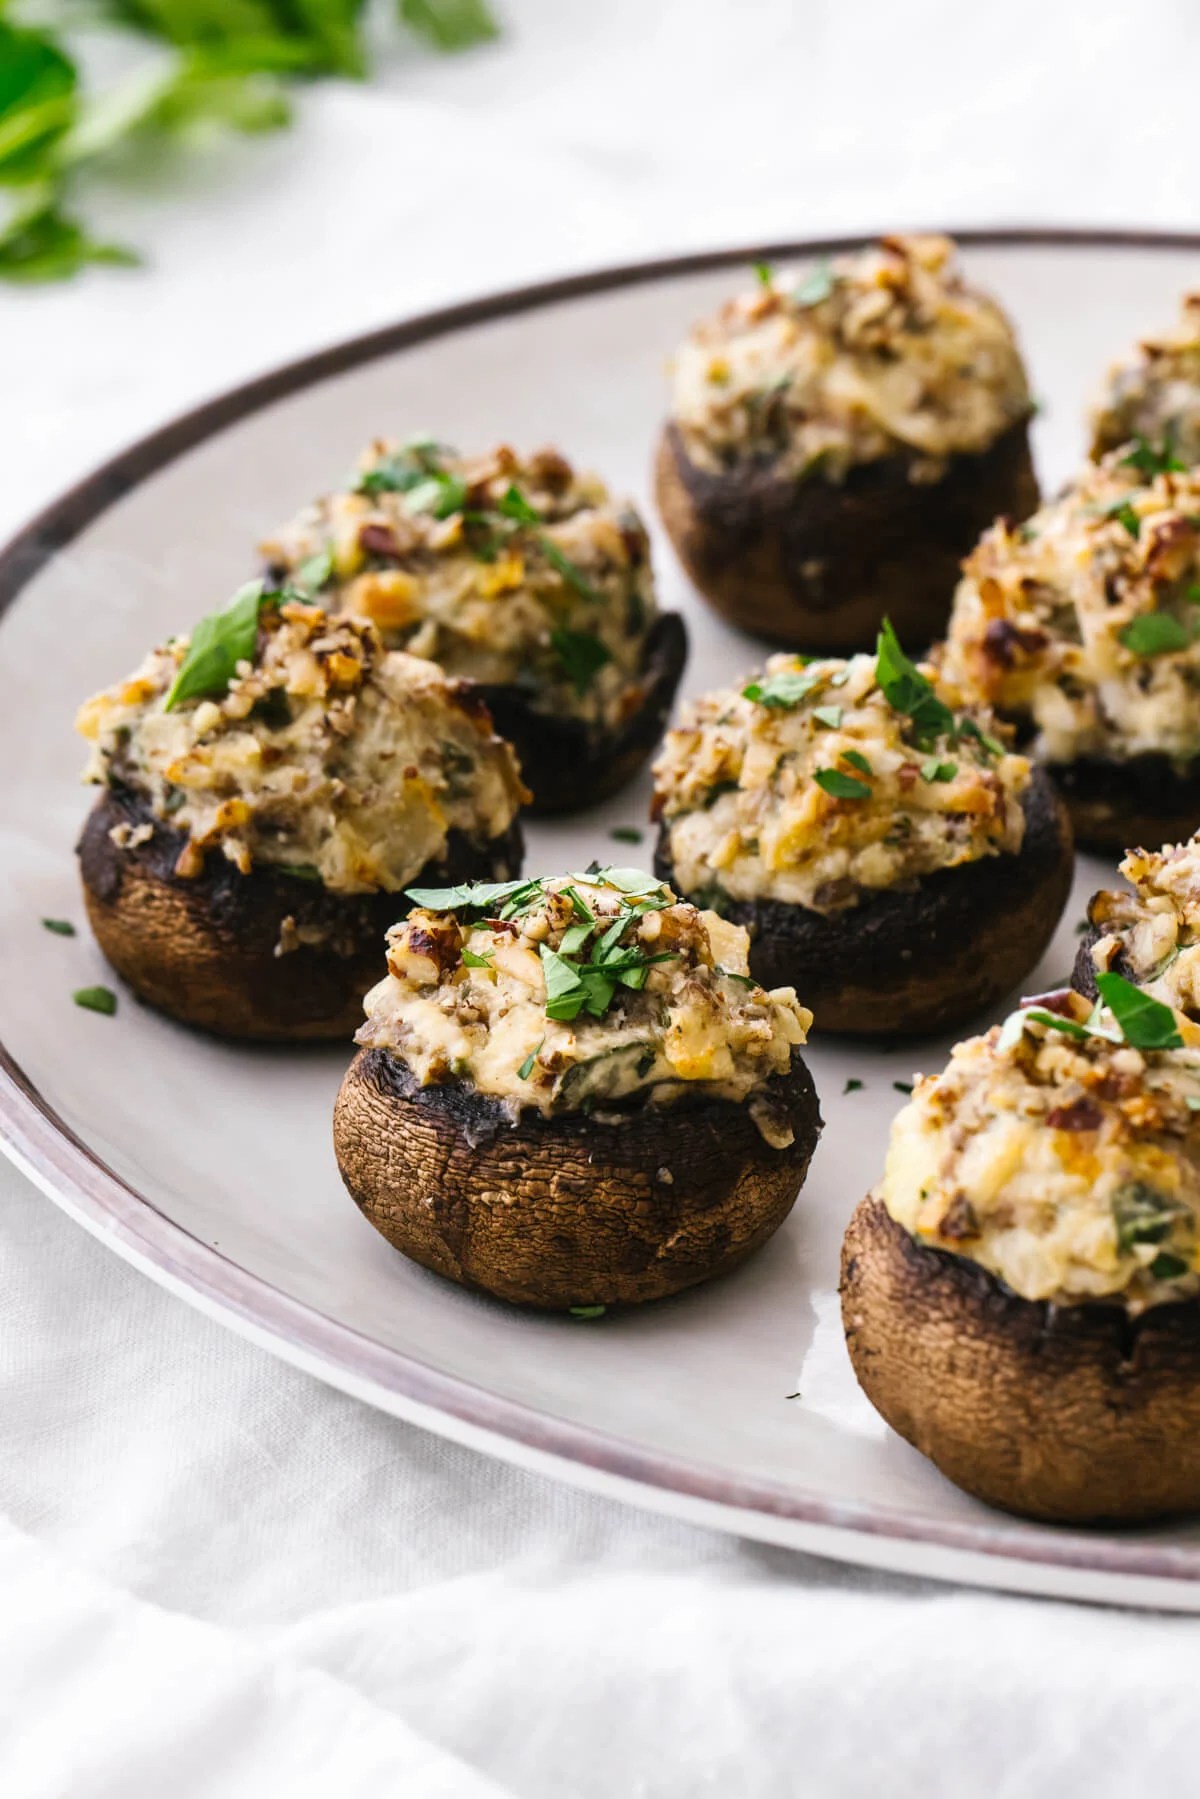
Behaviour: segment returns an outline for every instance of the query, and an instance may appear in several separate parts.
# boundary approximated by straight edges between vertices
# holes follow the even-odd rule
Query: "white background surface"
[[[926,1588],[676,1528],[515,1473],[372,1414],[229,1337],[118,1264],[5,1168],[0,1173],[0,1786],[5,1795],[392,1794],[547,1799],[913,1795],[1192,1793],[1195,1621],[1132,1617]],[[0,366],[9,419],[0,524],[7,528],[111,449],[210,391],[322,342],[450,298],[575,267],[710,243],[919,223],[1090,222],[1196,227],[1198,195],[1189,138],[1200,36],[1191,9],[1178,5],[974,8],[696,0],[507,0],[505,42],[457,63],[397,58],[375,88],[328,87],[305,98],[300,129],[270,142],[232,146],[105,205],[108,224],[153,250],[151,269],[1,298]]]

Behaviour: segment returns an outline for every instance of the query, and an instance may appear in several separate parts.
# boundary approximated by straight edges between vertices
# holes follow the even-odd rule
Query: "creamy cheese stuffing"
[[[744,462],[769,462],[779,474],[816,473],[840,481],[852,467],[901,452],[912,455],[911,480],[937,480],[951,455],[981,452],[1032,410],[1026,376],[1010,323],[994,301],[966,285],[949,239],[892,236],[857,254],[840,256],[804,275],[768,273],[755,291],[741,294],[694,328],[674,359],[672,413],[690,462],[714,472]]]
[[[523,1108],[545,1113],[596,1112],[630,1097],[665,1105],[697,1091],[747,1104],[766,1141],[783,1148],[792,1141],[792,1130],[767,1088],[772,1077],[788,1073],[794,1048],[804,1043],[812,1016],[789,987],[766,991],[748,976],[746,932],[696,908],[636,870],[593,870],[586,874],[509,885],[485,906],[461,898],[469,888],[432,896],[389,932],[388,974],[367,996],[358,1043],[387,1050],[404,1061],[423,1086],[460,1078],[507,1106],[514,1119]],[[433,905],[458,899],[456,910]]]
[[[690,895],[785,901],[827,914],[857,904],[871,891],[911,885],[925,875],[993,855],[1020,852],[1025,826],[1022,798],[1031,780],[1031,765],[994,738],[990,714],[962,714],[959,694],[925,665],[920,670],[936,700],[953,713],[952,729],[927,732],[918,719],[895,708],[878,683],[876,656],[811,661],[783,655],[771,658],[755,680],[690,702],[655,765],[655,810],[666,822],[675,880]]]
[[[522,686],[533,709],[614,727],[641,706],[646,640],[657,613],[646,529],[632,504],[615,501],[597,478],[580,474],[553,449],[522,459],[507,447],[469,458],[423,439],[401,444],[380,440],[363,453],[353,486],[318,500],[260,547],[274,573],[312,582],[329,606],[373,620],[389,644],[437,662],[449,673],[485,683]]]
[[[1139,342],[1128,356],[1110,369],[1105,391],[1093,415],[1093,453],[1098,456],[1138,437],[1155,446],[1170,445],[1180,460],[1189,465],[1200,462],[1200,292],[1184,295],[1177,320],[1168,330]]]
[[[1200,753],[1200,469],[1145,474],[1119,451],[1084,471],[1067,491],[1018,528],[999,520],[967,560],[952,612],[942,666],[951,679],[1008,718],[1037,733],[1032,752],[1048,762],[1069,762],[1088,755],[1116,760],[1160,752],[1182,766]]]
[[[1200,836],[1156,852],[1129,851],[1119,868],[1133,889],[1097,892],[1089,907],[1089,920],[1102,932],[1090,951],[1096,971],[1119,971],[1160,1001],[1195,1018],[1200,1016]]]
[[[957,1046],[943,1073],[918,1079],[912,1098],[894,1120],[884,1177],[876,1195],[894,1219],[924,1244],[976,1261],[1024,1299],[1060,1303],[1119,1300],[1131,1311],[1200,1293],[1197,1223],[1200,1200],[1200,1032],[1180,1020],[1186,1047],[1151,1051],[1093,1036],[1078,1039],[1027,1018],[1023,1029],[1001,1026]],[[1088,1015],[1085,1001],[1061,999],[1077,1022]]]
[[[383,648],[374,627],[287,598],[261,606],[255,658],[240,663],[227,691],[166,707],[166,699],[189,650],[189,638],[176,638],[151,653],[131,678],[85,702],[76,723],[93,747],[84,779],[134,791],[164,823],[188,837],[177,868],[185,877],[200,874],[207,849],[219,849],[243,874],[261,862],[302,874],[341,894],[402,888],[445,850],[451,829],[482,843],[503,834],[525,794],[510,747],[494,735],[486,710],[465,685],[449,680],[430,663]]]

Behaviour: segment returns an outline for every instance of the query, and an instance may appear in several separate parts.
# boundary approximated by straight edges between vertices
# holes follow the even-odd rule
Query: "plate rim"
[[[727,1514],[727,1528],[755,1535],[755,1519],[987,1558],[1006,1566],[1200,1587],[1200,1549],[1045,1527],[1034,1537],[1023,1527],[990,1518],[934,1521],[904,1508],[823,1497],[767,1478],[737,1475],[685,1457],[642,1449],[614,1434],[497,1394],[377,1342],[253,1274],[173,1220],[115,1171],[67,1124],[0,1041],[0,1148],[40,1189],[132,1264],[219,1320],[341,1387],[390,1405],[426,1426],[519,1461],[523,1452],[565,1479],[603,1476],[634,1498],[678,1499]],[[879,233],[864,233],[718,248],[618,264],[501,290],[416,314],[295,358],[199,403],[119,450],[42,508],[0,548],[0,619],[34,577],[105,510],[192,448],[276,401],[362,364],[479,324],[571,300],[749,262],[835,253],[871,241]],[[955,229],[946,233],[967,247],[1200,251],[1200,233],[1043,225]]]

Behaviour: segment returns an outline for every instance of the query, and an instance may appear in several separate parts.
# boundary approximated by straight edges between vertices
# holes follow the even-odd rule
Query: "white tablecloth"
[[[6,1798],[278,1795],[632,1799],[1031,1795],[1192,1794],[1194,1667],[1200,1623],[1021,1601],[874,1576],[657,1521],[491,1463],[370,1412],[226,1334],[121,1265],[5,1167],[0,1169],[0,1790]],[[229,145],[95,203],[111,228],[151,247],[150,269],[0,298],[6,431],[0,527],[9,527],[111,449],[189,403],[278,359],[441,300],[574,267],[703,244],[896,224],[1055,221],[1197,225],[1197,189],[1191,141],[1200,29],[1178,0],[1071,8],[769,0],[505,0],[505,42],[461,61],[391,56],[376,87],[327,86],[305,97],[299,130],[271,141]]]

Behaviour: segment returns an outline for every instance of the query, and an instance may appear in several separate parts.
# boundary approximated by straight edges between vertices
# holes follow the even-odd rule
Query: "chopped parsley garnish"
[[[1170,1007],[1157,1000],[1115,972],[1104,972],[1096,975],[1096,985],[1101,998],[1114,1017],[1126,1042],[1134,1048],[1145,1050],[1160,1050],[1182,1047],[1182,1039],[1175,1014]]]
[[[936,758],[930,758],[922,764],[920,772],[923,779],[928,782],[948,782],[954,779],[958,771],[956,762],[950,761],[941,761]]]
[[[1140,435],[1135,436],[1132,448],[1120,458],[1121,465],[1135,468],[1147,481],[1160,473],[1185,471],[1187,465],[1175,453],[1171,436],[1169,432],[1157,447]]]
[[[744,697],[768,708],[793,709],[822,682],[823,676],[820,671],[780,671],[761,682],[752,682],[742,690]]]
[[[911,1096],[914,1090],[912,1083],[908,1083],[897,1080],[892,1083],[893,1089],[907,1096]]]
[[[860,1079],[852,1077],[846,1080],[843,1090],[843,1096],[864,1089],[864,1082]]]
[[[316,595],[326,584],[332,575],[334,563],[332,547],[327,546],[322,550],[307,558],[297,566],[292,578],[297,589],[306,595]]]
[[[586,695],[600,669],[612,661],[612,653],[604,643],[592,633],[557,627],[550,634],[551,645],[565,674],[579,695]]]
[[[496,510],[500,515],[517,523],[528,525],[535,525],[541,522],[541,516],[515,485],[511,485],[497,503]]]
[[[966,737],[975,741],[992,756],[1002,756],[1005,752],[1005,744],[994,736],[983,731],[974,719],[967,717],[958,721],[957,735],[961,738]]]
[[[1184,1259],[1166,1252],[1160,1252],[1150,1264],[1149,1272],[1154,1279],[1165,1281],[1181,1278],[1189,1272],[1189,1265]]]
[[[69,937],[76,936],[76,928],[74,924],[67,920],[48,918],[43,918],[41,922],[44,929],[54,934]]]
[[[877,641],[876,682],[893,710],[910,718],[915,741],[921,747],[931,748],[936,739],[944,736],[953,739],[958,733],[954,714],[937,696],[932,685],[905,654],[889,620],[885,619]]]
[[[869,775],[873,773],[872,766],[865,755],[853,748],[842,752],[841,759],[864,774]]]
[[[388,454],[357,477],[354,492],[370,495],[386,492],[408,493],[432,477],[444,476],[442,461],[445,456],[454,455],[453,450],[426,435],[410,437],[398,450]]]
[[[818,785],[833,798],[845,800],[862,800],[871,797],[871,788],[867,783],[836,768],[828,768],[815,771],[814,778]]]
[[[1112,1211],[1117,1233],[1118,1250],[1126,1252],[1138,1244],[1158,1244],[1168,1235],[1174,1218],[1181,1215],[1181,1209],[1154,1188],[1143,1182],[1133,1181],[1125,1184],[1115,1192],[1112,1202]]]
[[[845,710],[840,706],[821,706],[813,709],[812,716],[817,723],[829,729],[836,729],[840,727]]]
[[[116,1013],[118,1005],[117,995],[105,986],[97,985],[76,990],[72,996],[75,1005],[110,1017]]]
[[[796,304],[805,307],[816,305],[829,297],[838,281],[829,259],[823,257],[793,291],[793,298]]]
[[[478,954],[468,948],[464,948],[462,952],[462,963],[469,968],[490,968],[492,964],[492,957],[491,953]]]
[[[618,826],[611,829],[609,835],[614,841],[631,844],[639,844],[643,841],[644,835],[643,831],[639,828],[631,826]]]
[[[1151,612],[1135,618],[1119,632],[1121,643],[1138,656],[1149,657],[1186,649],[1193,641],[1193,636],[1182,622],[1171,614],[1162,612]]]
[[[753,272],[759,284],[765,289],[770,289],[774,279],[774,269],[770,263],[763,261],[757,261],[752,264]]]
[[[412,515],[425,514],[442,521],[465,508],[468,491],[466,485],[460,478],[442,470],[437,470],[408,488],[403,499],[404,510]]]
[[[518,880],[498,883],[470,882],[443,888],[415,888],[406,890],[405,897],[419,907],[434,911],[456,911],[462,909],[484,911],[528,888],[535,887],[540,891],[540,883]]]
[[[1120,523],[1135,540],[1140,535],[1141,519],[1131,502],[1126,498],[1099,509],[1099,516]]]
[[[715,968],[715,972],[724,978],[749,989],[756,988],[758,984],[751,976],[738,973],[718,964]]]
[[[606,1313],[607,1307],[603,1304],[594,1304],[592,1305],[578,1305],[569,1307],[569,1315],[574,1318],[582,1320],[593,1320],[603,1317]]]
[[[322,877],[317,867],[311,864],[302,863],[300,864],[276,864],[277,872],[295,879],[311,882],[320,882]]]
[[[544,557],[567,584],[589,601],[602,602],[604,597],[589,582],[577,565],[544,533],[538,532],[535,536],[535,542]],[[535,527],[543,522],[541,516],[515,485],[511,485],[496,505],[496,514],[502,519],[522,527]]]
[[[276,597],[260,579],[240,587],[229,607],[205,617],[195,627],[186,653],[164,702],[164,711],[170,711],[188,699],[225,694],[240,662],[252,662],[255,653],[260,610],[267,599]]]
[[[544,1044],[544,1038],[528,1055],[517,1070],[518,1078],[524,1081],[529,1079],[538,1056]]]

